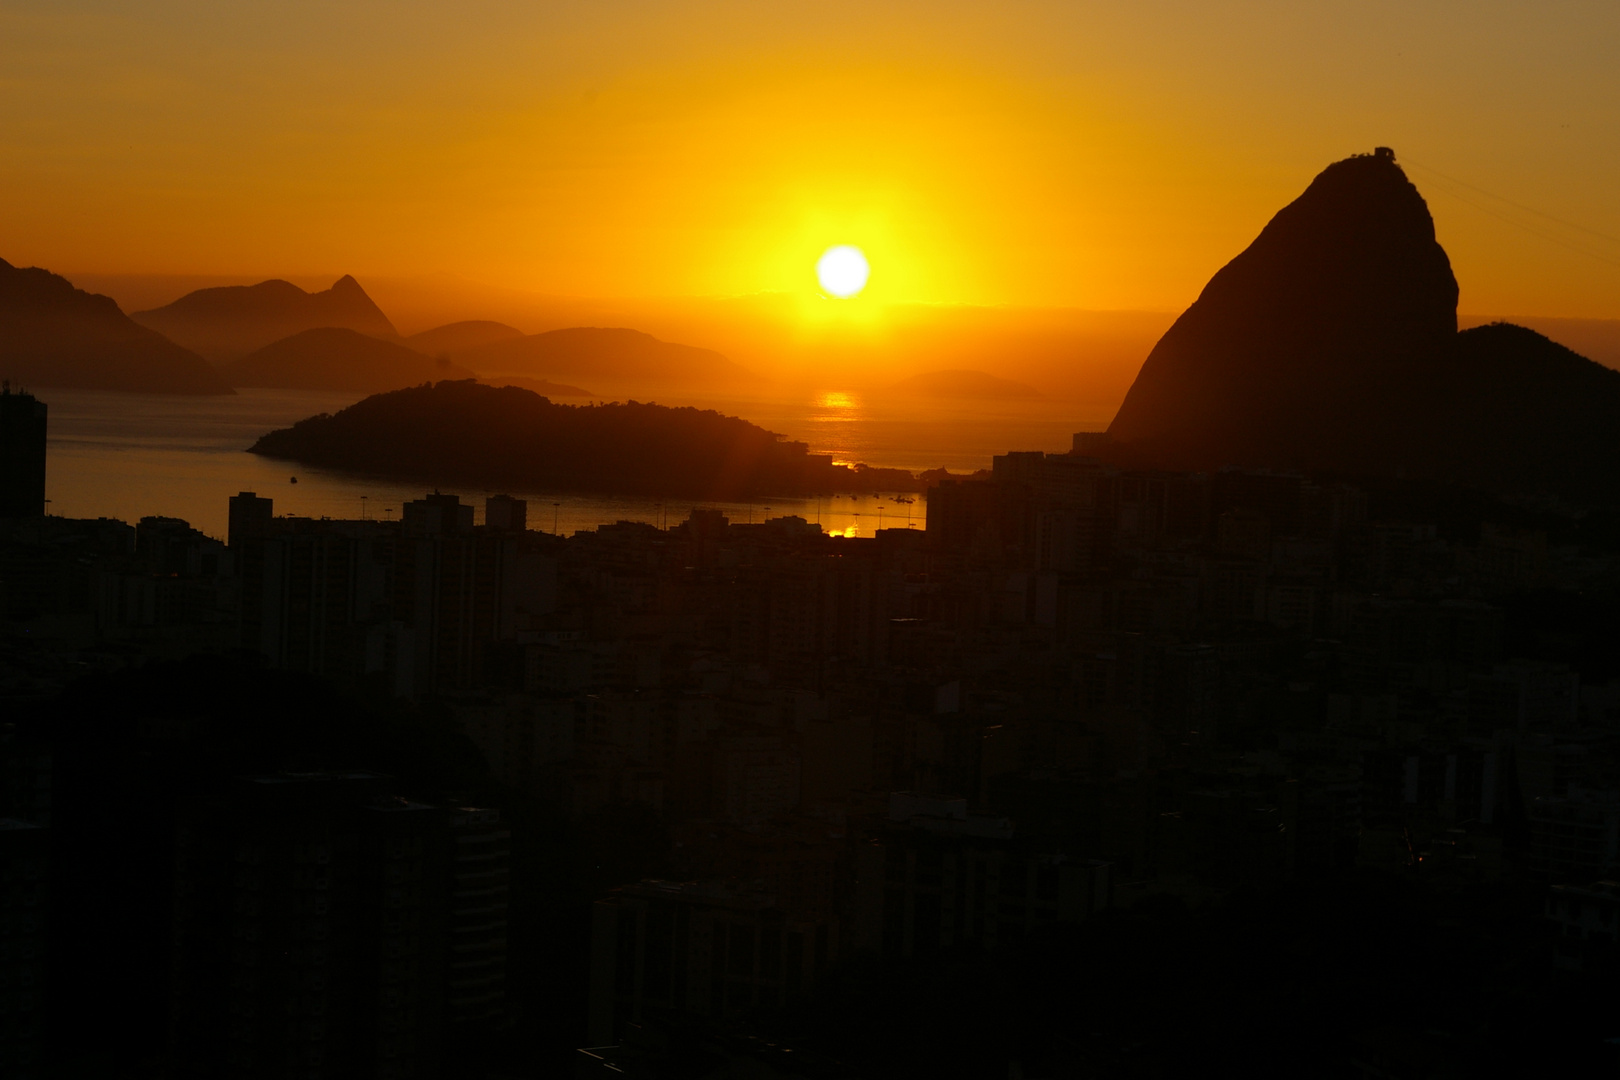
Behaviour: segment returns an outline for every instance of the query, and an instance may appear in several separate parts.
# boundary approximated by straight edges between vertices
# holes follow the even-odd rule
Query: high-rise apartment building
[[[515,641],[519,626],[551,606],[555,566],[536,551],[523,526],[523,500],[489,501],[501,525],[474,527],[473,508],[452,495],[430,495],[405,505],[402,522],[273,517],[271,501],[245,492],[231,499],[231,544],[241,579],[241,642],[277,667],[366,682],[399,697],[478,685],[491,646]]]
[[[47,405],[27,393],[12,390],[9,382],[0,387],[0,518],[33,517],[43,516],[45,508]]]
[[[617,889],[593,907],[588,1038],[599,1047],[619,1037],[625,1026],[663,1017],[733,1018],[755,1009],[776,1007],[806,991],[827,967],[838,950],[836,921],[784,910],[774,897],[750,886],[728,883],[647,881]]]
[[[48,917],[48,829],[33,821],[0,817],[0,1075],[17,1080],[35,1080],[44,1076],[46,970]]]
[[[505,1015],[507,833],[494,810],[440,807],[391,794],[381,776],[353,772],[274,774],[242,779],[187,808],[178,838],[172,977],[171,1044],[176,1076],[428,1079],[454,1073],[450,1060],[472,1025],[488,1026]]]

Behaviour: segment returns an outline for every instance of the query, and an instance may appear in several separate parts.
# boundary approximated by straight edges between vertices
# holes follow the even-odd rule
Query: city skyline
[[[1613,5],[1148,3],[571,0],[315,3],[0,2],[0,1074],[7,1080],[870,1080],[1613,1075],[1620,1060],[1620,220],[1620,9]]]

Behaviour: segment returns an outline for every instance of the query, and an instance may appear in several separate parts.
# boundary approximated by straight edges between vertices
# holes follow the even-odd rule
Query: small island
[[[493,387],[471,380],[445,381],[374,395],[335,414],[320,414],[261,437],[248,452],[309,465],[433,484],[725,499],[765,495],[809,495],[834,492],[921,491],[927,482],[904,470],[835,465],[830,456],[809,453],[806,445],[718,411],[635,402],[567,406],[516,386]]]

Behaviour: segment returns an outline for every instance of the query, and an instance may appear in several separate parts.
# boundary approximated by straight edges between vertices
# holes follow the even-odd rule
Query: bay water
[[[245,452],[261,435],[311,415],[338,411],[364,396],[356,393],[247,389],[228,397],[152,395],[42,388],[35,394],[49,405],[47,512],[64,517],[110,517],[132,522],[149,515],[180,518],[212,536],[225,536],[229,496],[246,490],[274,500],[276,514],[339,518],[398,518],[403,503],[423,496],[423,486],[314,468]],[[1112,411],[1041,399],[994,402],[913,402],[872,399],[857,392],[805,390],[735,396],[647,395],[640,399],[710,408],[746,419],[847,462],[915,471],[943,467],[962,473],[989,467],[993,455],[1011,450],[1067,450],[1073,431],[1101,428]],[[737,522],[794,514],[849,536],[870,536],[877,527],[923,527],[926,501],[898,502],[894,493],[813,498],[764,498],[745,503],[509,490],[508,494],[529,499],[529,527],[568,533],[622,520],[674,525],[696,505],[717,507]],[[479,509],[492,489],[448,488]]]

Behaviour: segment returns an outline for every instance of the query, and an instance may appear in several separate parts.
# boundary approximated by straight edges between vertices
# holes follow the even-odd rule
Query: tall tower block
[[[47,405],[25,392],[12,390],[8,381],[0,386],[0,518],[39,517],[45,513]]]

